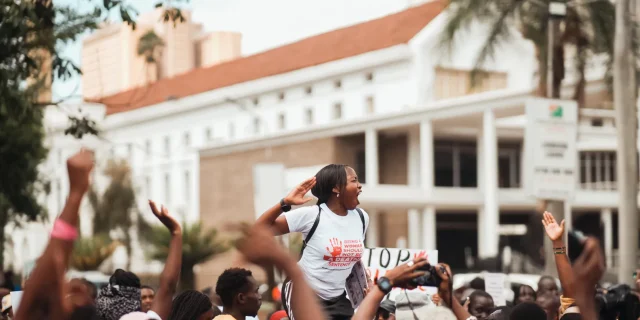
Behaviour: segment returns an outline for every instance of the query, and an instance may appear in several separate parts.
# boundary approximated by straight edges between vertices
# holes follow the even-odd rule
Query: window
[[[311,86],[308,87],[307,88],[306,86],[305,91],[307,95],[311,95],[313,92],[313,90]]]
[[[166,173],[164,179],[164,188],[165,186],[164,195],[165,201],[167,204],[168,206],[171,202],[171,181],[170,174],[168,173]]]
[[[254,135],[255,134],[259,134],[261,131],[261,119],[258,117],[254,117],[253,122]]]
[[[206,128],[205,134],[206,140],[207,141],[211,141],[213,137],[213,133],[211,128]]]
[[[336,89],[340,89],[342,87],[342,83],[341,80],[336,80],[334,83],[334,85]]]
[[[191,200],[191,178],[190,173],[188,170],[184,172],[184,192],[185,192],[184,196],[184,200],[186,204],[190,204],[191,203],[190,198]]]
[[[373,74],[374,73],[370,72],[366,74],[366,81],[369,82],[373,81]]]
[[[342,104],[340,103],[335,103],[333,107],[333,119],[338,119],[342,118]]]
[[[593,118],[591,121],[591,126],[596,127],[602,127],[603,125],[603,119],[601,118]]]
[[[164,151],[166,155],[170,155],[171,148],[170,141],[170,137],[168,136],[166,136],[164,140]]]
[[[286,125],[286,122],[285,115],[286,114],[282,113],[278,115],[278,128],[282,130],[285,129]]]
[[[360,183],[366,183],[366,157],[364,149],[356,152],[356,156],[355,169],[357,175]]]
[[[184,147],[190,147],[191,142],[190,135],[187,131],[184,135],[183,140]]]
[[[313,124],[313,109],[310,107],[305,110],[305,123],[308,124]]]
[[[367,114],[371,114],[375,113],[375,109],[374,100],[373,96],[368,96],[366,99],[366,112]]]
[[[56,188],[57,204],[58,210],[60,213],[63,209],[64,203],[64,197],[62,194],[62,189],[60,180],[57,180],[56,183]]]
[[[258,106],[259,102],[259,100],[257,97],[253,99],[252,102],[254,106]]]
[[[127,146],[127,157],[131,163],[132,160],[133,154],[133,147],[132,143],[128,143]]]
[[[146,176],[145,179],[145,190],[147,197],[147,198],[151,199],[152,197],[152,189],[151,191],[152,186],[151,182],[151,178],[150,176]]]
[[[278,95],[278,97],[279,101],[283,101],[285,98],[285,94],[284,92],[280,92]]]

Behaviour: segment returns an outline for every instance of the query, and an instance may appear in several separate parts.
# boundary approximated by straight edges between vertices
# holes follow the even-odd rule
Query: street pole
[[[635,62],[633,57],[631,13],[635,14],[630,0],[616,0],[616,20],[614,44],[614,102],[616,117],[617,147],[617,178],[619,197],[618,225],[619,231],[619,251],[618,282],[634,286],[634,280],[632,275],[637,265],[638,259],[638,205],[637,201],[638,191],[637,135],[636,74]]]
[[[548,21],[547,67],[547,97],[551,99],[556,99],[560,98],[560,88],[554,93],[554,63],[564,63],[564,61],[555,61],[554,56],[554,50],[556,46],[557,37],[556,36],[560,28],[561,19],[566,15],[566,4],[564,1],[552,0],[549,4],[549,9],[550,17]],[[555,259],[553,245],[545,234],[543,234],[544,240],[544,248],[545,264],[544,271],[546,275],[557,276],[557,269],[555,265]],[[559,223],[565,216],[564,207],[564,202],[555,200],[545,200],[546,206],[546,210],[552,213]]]

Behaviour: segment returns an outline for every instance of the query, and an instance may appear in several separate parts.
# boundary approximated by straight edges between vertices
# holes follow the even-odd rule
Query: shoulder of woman
[[[293,209],[288,213],[292,214],[303,215],[314,214],[314,215],[318,213],[319,207],[316,205],[312,205],[314,206],[307,206],[299,207],[295,209]]]

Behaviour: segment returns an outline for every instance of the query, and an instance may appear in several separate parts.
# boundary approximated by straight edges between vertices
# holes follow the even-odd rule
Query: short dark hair
[[[546,312],[539,306],[535,303],[530,302],[527,302],[516,305],[512,310],[509,319],[520,320],[546,320],[547,318]]]
[[[475,290],[470,294],[469,299],[470,303],[474,303],[475,299],[479,298],[477,297],[482,297],[490,299],[492,302],[493,300],[493,299],[491,295],[484,291],[480,290]]]
[[[316,175],[316,183],[311,190],[312,194],[318,199],[317,204],[322,204],[327,202],[333,193],[333,188],[337,186],[341,188],[345,186],[347,182],[346,165],[342,164],[331,164],[322,168]]]
[[[140,288],[140,281],[139,277],[135,274],[131,272],[126,271],[122,269],[117,269],[110,278],[109,283],[112,285],[118,285],[128,287]]]
[[[220,297],[224,307],[232,307],[233,301],[237,294],[242,293],[247,291],[250,283],[248,278],[252,276],[252,271],[242,268],[230,268],[223,272],[218,279],[215,291]]]
[[[152,290],[155,294],[155,289],[152,287],[147,285],[143,285],[139,288],[142,290],[143,289],[147,289]]]
[[[478,290],[485,290],[485,280],[479,277],[475,277],[470,283],[470,287],[473,289]]]
[[[208,296],[196,290],[187,290],[178,295],[173,301],[169,319],[174,320],[191,320],[196,319],[206,312],[212,309],[213,306]]]

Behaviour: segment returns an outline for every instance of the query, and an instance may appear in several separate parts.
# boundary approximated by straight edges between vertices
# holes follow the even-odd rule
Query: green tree
[[[154,66],[156,72],[155,79],[147,79],[150,81],[157,80],[161,78],[161,65],[160,61],[162,56],[162,50],[164,46],[164,41],[152,30],[148,30],[145,34],[141,36],[138,42],[137,49],[137,54],[145,58],[145,67]]]
[[[96,2],[85,0],[91,9],[82,12],[78,11],[79,4],[60,5],[51,0],[34,0],[26,1],[0,0],[0,77],[0,244],[5,242],[4,228],[10,221],[24,217],[33,220],[43,216],[44,211],[35,197],[48,189],[46,180],[39,176],[37,167],[46,158],[47,150],[43,145],[44,132],[42,106],[56,104],[62,101],[47,101],[42,99],[41,92],[48,90],[52,81],[66,80],[81,71],[75,64],[60,54],[65,45],[75,41],[86,32],[96,29],[100,23],[106,20],[110,11],[118,11],[122,20],[135,28],[135,11],[127,0],[105,0]],[[79,119],[70,117],[72,121],[68,133],[80,138],[84,133],[97,134],[94,124],[85,118]],[[164,21],[184,22],[181,11],[173,6],[177,2],[185,2],[189,0],[159,0],[157,7],[165,7]],[[2,266],[4,246],[0,245],[0,266]]]
[[[75,242],[70,264],[71,268],[80,271],[95,271],[110,257],[118,247],[119,243],[108,238],[109,236],[101,235],[90,237],[84,237],[79,239]]]
[[[229,250],[230,246],[229,244],[218,239],[217,229],[211,229],[205,230],[201,223],[197,223],[183,226],[183,244],[182,261],[180,285],[180,290],[190,289],[194,289],[195,285],[195,276],[193,272],[194,266],[207,261],[215,256],[223,253]],[[146,239],[151,246],[149,258],[160,261],[166,261],[171,237],[169,231],[163,226],[152,227],[152,231],[145,234]]]
[[[110,160],[107,165],[103,173],[111,180],[109,184],[101,196],[93,187],[89,190],[88,195],[89,202],[94,213],[93,220],[93,231],[94,235],[108,237],[113,230],[118,233],[123,237],[120,241],[125,247],[128,259],[127,266],[127,270],[130,264],[132,247],[131,230],[135,227],[141,232],[147,231],[149,227],[143,218],[134,219],[134,215],[137,214],[137,208],[135,192],[131,179],[131,171],[129,166],[125,160]]]

